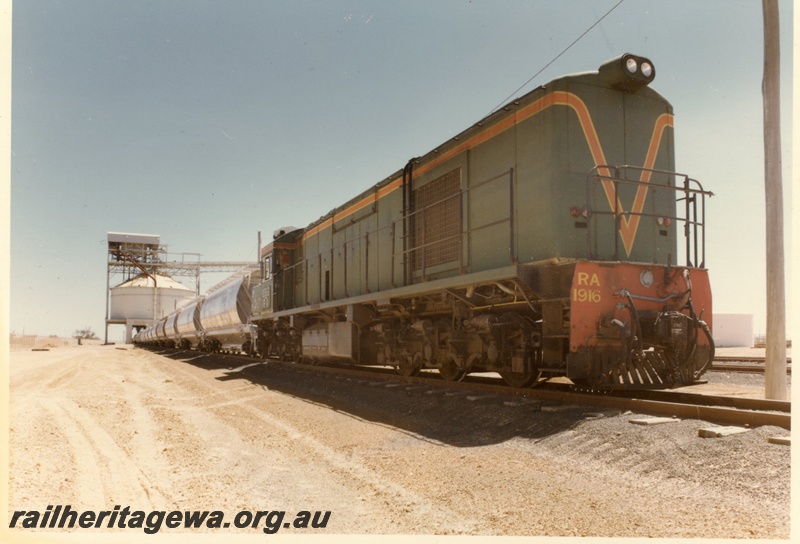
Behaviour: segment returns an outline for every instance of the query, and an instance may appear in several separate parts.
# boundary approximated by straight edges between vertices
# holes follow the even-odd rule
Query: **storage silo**
[[[110,316],[108,322],[126,323],[126,342],[132,342],[132,327],[150,324],[172,312],[177,308],[187,303],[195,297],[195,292],[177,281],[167,276],[142,274],[110,289]]]

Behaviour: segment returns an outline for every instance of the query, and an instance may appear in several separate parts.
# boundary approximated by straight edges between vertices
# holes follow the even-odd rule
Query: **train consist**
[[[694,382],[713,360],[711,289],[705,263],[705,198],[711,195],[697,181],[674,171],[673,113],[671,104],[649,86],[656,74],[651,60],[627,53],[603,64],[597,71],[560,77],[518,98],[306,227],[281,229],[260,255],[260,268],[171,315],[137,335],[137,343],[238,350],[254,355],[307,363],[320,362],[395,366],[404,376],[435,368],[446,380],[457,380],[472,372],[497,372],[511,386],[528,386],[543,378],[562,376],[594,388],[661,388]]]
[[[242,271],[211,289],[205,296],[198,298],[179,308],[151,326],[138,333],[134,339],[135,343],[143,345],[154,345],[173,348],[194,349],[210,352],[217,352],[221,351],[253,354],[252,345],[258,329],[249,323],[251,304],[251,293],[252,287],[259,277],[258,269]]]

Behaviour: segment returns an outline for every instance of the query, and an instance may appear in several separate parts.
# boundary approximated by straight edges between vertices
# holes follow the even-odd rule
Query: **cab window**
[[[262,262],[262,280],[266,280],[270,279],[271,275],[271,255],[264,258]]]

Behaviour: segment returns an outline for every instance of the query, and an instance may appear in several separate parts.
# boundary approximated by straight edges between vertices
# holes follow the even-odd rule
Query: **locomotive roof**
[[[487,126],[498,122],[513,114],[515,109],[528,104],[534,101],[549,92],[565,88],[574,83],[614,89],[614,85],[608,82],[608,74],[601,74],[608,66],[632,56],[627,53],[608,61],[595,70],[564,75],[556,78],[506,103],[495,111],[423,155],[409,160],[417,164],[422,164],[435,157],[440,153],[458,144],[460,140],[465,139],[473,133],[483,129]],[[330,220],[338,213],[361,201],[372,192],[378,193],[380,190],[403,176],[403,168],[400,168],[389,176],[334,208],[324,215],[309,224],[305,231],[310,231],[325,221]],[[660,94],[646,84],[640,88],[632,91],[627,90],[632,94],[663,102],[671,114],[673,106]]]

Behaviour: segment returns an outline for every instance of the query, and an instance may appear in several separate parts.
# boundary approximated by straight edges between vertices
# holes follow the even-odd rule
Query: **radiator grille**
[[[462,224],[461,179],[461,168],[457,168],[414,191],[414,213],[412,217],[413,249],[413,269],[416,271],[451,262],[460,260]]]

